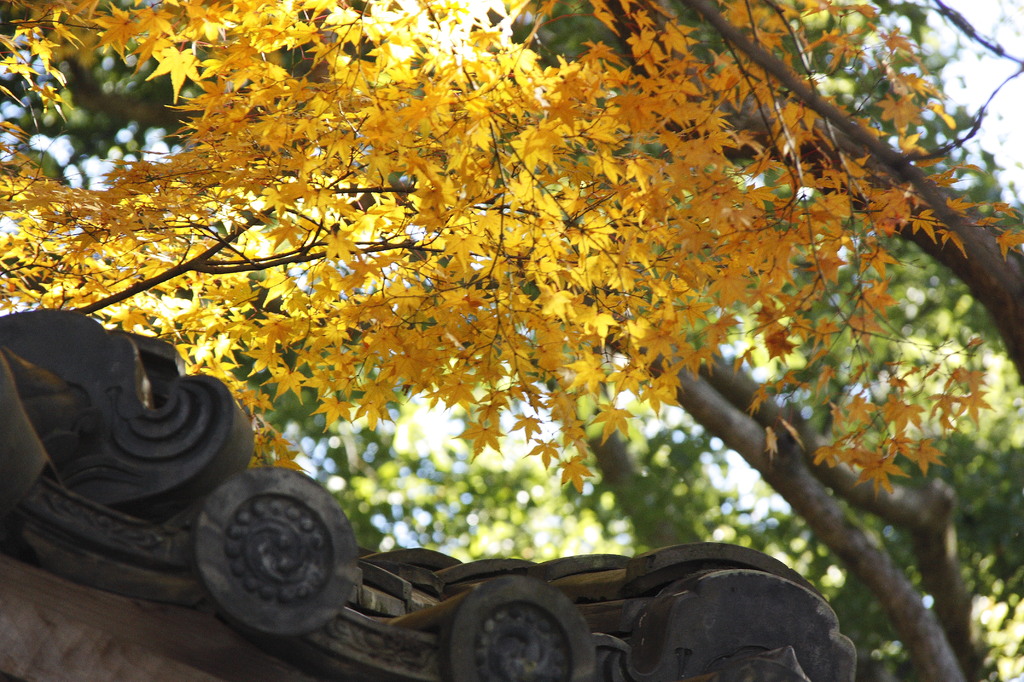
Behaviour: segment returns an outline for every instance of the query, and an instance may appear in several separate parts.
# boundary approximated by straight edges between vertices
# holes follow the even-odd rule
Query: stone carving
[[[836,616],[819,595],[792,581],[758,570],[733,569],[708,572],[671,585],[644,610],[633,633],[629,670],[630,677],[637,682],[670,682],[729,668],[738,660],[790,646],[800,664],[800,672],[815,681],[848,679],[853,670],[855,653],[851,642],[840,634]]]
[[[767,652],[759,652],[738,660],[717,671],[693,677],[684,678],[686,682],[812,682],[804,673],[793,649],[789,646]]]
[[[20,360],[0,347],[0,519],[10,512],[27,493],[41,474],[48,459],[45,447],[40,441],[25,410],[24,402],[19,395],[11,364],[17,364]]]
[[[198,574],[221,613],[241,625],[258,632],[294,636],[320,627],[340,612],[358,581],[357,549],[349,522],[328,492],[306,476],[283,468],[252,469],[232,477],[206,498],[194,528],[194,553]]]
[[[588,626],[569,600],[559,591],[533,578],[515,575],[505,575],[485,582],[458,597],[454,613],[441,627],[441,678],[469,682],[592,682],[595,669],[595,652]]]
[[[665,547],[641,554],[630,560],[626,567],[624,593],[633,596],[644,594],[653,589],[660,589],[673,581],[693,577],[713,570],[736,569],[749,569],[774,575],[802,586],[811,591],[817,593],[816,589],[801,575],[773,557],[742,546],[710,542],[700,542]]]
[[[39,525],[51,525],[74,530],[75,534],[87,539],[90,545],[109,556],[125,557],[132,561],[145,561],[156,564],[161,562],[179,569],[187,567],[185,546],[181,541],[181,529],[155,525],[115,511],[69,493],[54,482],[44,479],[29,492],[21,506],[21,515]]]
[[[225,532],[224,552],[230,561],[231,572],[247,590],[266,600],[276,600],[283,604],[305,599],[319,591],[327,580],[334,557],[328,538],[329,530],[302,502],[279,495],[261,495],[247,501],[237,509]]]
[[[512,602],[498,607],[483,621],[482,626],[476,637],[473,655],[478,677],[482,680],[504,680],[513,681],[529,679],[539,682],[558,682],[569,679],[570,663],[565,653],[569,650],[568,640],[558,623],[545,611],[531,604],[523,602]]]
[[[438,645],[436,635],[388,625],[347,608],[323,627],[301,638],[301,646],[290,652],[293,660],[308,659],[313,655],[318,659],[317,665],[332,678],[358,680],[401,680],[430,682],[441,680],[438,670]]]
[[[157,340],[105,331],[98,323],[86,317],[65,311],[43,310],[0,317],[0,344],[21,404],[58,477],[67,488],[94,501],[146,518],[167,518],[190,501],[212,490],[223,478],[246,467],[252,455],[252,433],[248,421],[223,384],[209,377],[183,377],[181,360],[171,346]]]
[[[191,575],[190,547],[188,529],[180,524],[156,524],[121,513],[75,494],[48,478],[41,478],[30,490],[10,517],[18,520],[18,534],[36,562],[53,573],[124,595],[192,606],[202,599],[203,589]]]
[[[596,649],[597,670],[594,681],[601,682],[629,682],[627,666],[630,649],[629,645],[617,637],[604,633],[594,633],[593,638]]]

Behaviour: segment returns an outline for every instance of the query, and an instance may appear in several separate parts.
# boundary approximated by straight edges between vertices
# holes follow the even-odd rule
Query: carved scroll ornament
[[[3,392],[6,403],[19,402],[60,481],[69,489],[96,502],[148,518],[165,517],[208,492],[231,473],[245,469],[252,455],[252,432],[248,420],[223,384],[210,377],[183,376],[183,363],[172,346],[155,339],[109,332],[91,318],[64,311],[43,310],[0,317],[0,346],[7,364],[8,389]],[[25,438],[24,426],[11,425],[4,428]],[[13,381],[15,396],[9,393]]]

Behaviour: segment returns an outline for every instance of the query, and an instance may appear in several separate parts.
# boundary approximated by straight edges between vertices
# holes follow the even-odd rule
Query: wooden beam
[[[0,672],[35,682],[56,682],[70,679],[115,680],[122,682],[205,682],[212,681],[311,682],[315,680],[265,653],[211,614],[171,605],[132,599],[78,585],[0,554]]]

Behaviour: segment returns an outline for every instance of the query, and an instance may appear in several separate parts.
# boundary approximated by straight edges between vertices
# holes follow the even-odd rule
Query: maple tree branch
[[[965,680],[964,671],[978,671],[979,658],[970,631],[970,595],[960,575],[952,517],[955,500],[949,488],[939,481],[920,489],[901,487],[876,495],[870,487],[859,485],[858,476],[848,467],[813,466],[795,442],[789,443],[788,465],[782,468],[765,456],[765,426],[775,425],[782,417],[777,405],[763,406],[760,421],[745,414],[751,398],[729,401],[702,379],[681,377],[690,390],[680,392],[681,403],[696,419],[743,455],[826,543],[878,597],[926,680]],[[983,269],[972,273],[973,256],[962,258],[961,269],[975,278],[965,279],[974,292],[994,292],[996,304],[988,307],[998,321],[1000,310],[1019,310],[1024,321],[1024,309],[989,283],[994,272],[1003,277],[1003,293],[1015,291],[1013,284],[1024,281],[993,265],[992,255],[999,252],[993,234],[968,222],[949,206],[946,195],[913,164],[911,158],[887,146],[872,132],[820,96],[783,62],[753,43],[705,0],[680,0],[703,17],[725,39],[823,118],[825,137],[839,150],[860,158],[867,149],[885,174],[900,183],[910,183],[943,223],[964,241],[963,232],[983,232],[986,238],[982,243],[988,257],[981,259]],[[923,608],[918,592],[885,551],[874,546],[863,531],[850,526],[836,500],[829,495],[826,485],[846,501],[911,531],[918,564],[929,579],[921,581],[936,599],[934,613]],[[1024,325],[1007,324],[1000,328],[1009,346],[1024,350],[1024,335],[1015,346],[1015,334],[1024,333]],[[794,417],[809,452],[825,438]],[[622,44],[628,44],[630,25],[618,20],[613,28]],[[944,248],[931,242],[947,259],[958,251],[951,245]],[[770,132],[765,110],[758,109],[764,133]],[[1024,377],[1024,354],[1011,354]],[[722,372],[708,377],[727,390]],[[926,237],[908,232],[900,236],[922,242]]]
[[[935,188],[920,170],[913,166],[908,158],[901,152],[894,150],[878,138],[874,132],[865,128],[814,90],[785,63],[751,40],[738,28],[726,19],[709,0],[679,0],[706,20],[724,39],[745,54],[756,64],[810,108],[848,137],[883,162],[897,180],[920,184],[927,190]],[[944,200],[935,202],[952,222],[958,222],[958,216],[948,207]],[[925,200],[931,205],[935,196],[933,191],[926,191]],[[932,206],[938,216],[940,208]]]
[[[241,227],[231,233],[228,237],[212,246],[193,258],[183,261],[177,265],[159,274],[145,279],[119,292],[87,305],[72,309],[73,311],[85,314],[91,314],[108,306],[125,300],[188,272],[196,270],[199,265],[230,245],[232,241],[245,231]]]
[[[289,254],[255,260],[251,259],[201,263],[194,266],[192,271],[210,274],[231,274],[245,272],[253,272],[265,270],[280,266],[308,262],[321,259],[327,255],[323,252],[314,252],[303,249],[298,252]]]
[[[689,536],[676,524],[651,521],[651,506],[649,497],[637,493],[638,487],[643,486],[643,475],[636,456],[629,450],[627,441],[618,433],[611,433],[607,439],[596,437],[588,440],[588,444],[594,456],[602,481],[614,493],[617,508],[632,521],[633,532],[637,541],[650,548],[670,546],[686,542],[701,541],[706,538]]]
[[[885,172],[896,181],[910,184],[920,198],[947,229],[959,238],[963,251],[950,242],[938,243],[919,230],[916,234],[908,225],[899,233],[902,238],[916,244],[928,254],[951,269],[969,288],[974,296],[989,310],[1020,376],[1024,379],[1024,255],[1011,250],[1004,259],[992,232],[970,221],[961,213],[950,206],[949,196],[912,163],[909,157],[889,146],[873,132],[821,96],[783,62],[752,41],[738,28],[725,19],[709,0],[679,0],[698,13],[723,37],[843,135],[843,146],[859,147],[857,157],[866,151]]]
[[[413,186],[387,185],[344,188],[327,187],[333,194],[340,195],[382,194],[412,194],[416,192],[417,188]]]
[[[976,225],[970,225],[965,222],[956,229],[963,244],[963,252],[950,243],[940,244],[920,233],[915,234],[907,227],[899,233],[902,238],[915,244],[925,253],[951,270],[969,289],[973,297],[986,308],[1007,348],[1007,352],[1020,377],[1024,380],[1024,256],[1011,250],[1004,259],[993,233]]]
[[[312,251],[313,246],[324,246],[320,241],[290,252],[260,259],[238,259],[229,261],[201,262],[195,263],[190,270],[211,274],[227,274],[252,271],[259,271],[281,266],[309,262],[327,258],[327,251]],[[440,253],[444,250],[420,245],[410,240],[396,243],[360,243],[359,254],[370,254],[399,249],[406,249],[410,251]]]
[[[881,489],[876,492],[871,485],[861,482],[856,472],[846,464],[815,464],[808,459],[807,464],[815,476],[831,489],[856,507],[878,516],[887,522],[914,531],[922,531],[942,526],[949,522],[950,510],[955,505],[955,492],[941,480],[934,479],[921,489],[894,484],[891,492]],[[734,370],[729,363],[718,362],[714,367],[702,372],[702,377],[737,409],[747,410],[754,400],[760,385],[747,374]],[[772,427],[779,431],[779,421],[785,419],[791,423],[800,435],[805,452],[810,453],[827,444],[830,439],[812,428],[806,421],[794,414],[787,414],[773,401],[765,399],[751,415],[763,428]]]
[[[966,678],[935,613],[924,606],[920,594],[886,551],[879,547],[864,530],[849,521],[838,503],[819,480],[812,475],[794,441],[771,456],[767,452],[765,430],[754,418],[732,404],[706,381],[682,371],[678,396],[679,403],[701,424],[744,458],[790,505],[807,523],[812,530],[876,596],[908,650],[922,678],[931,682],[966,682]]]
[[[937,8],[938,13],[959,29],[967,37],[1000,57],[1008,59],[1024,67],[1024,61],[1010,54],[1000,45],[982,36],[977,30],[961,13],[950,7],[942,0],[933,0]]]

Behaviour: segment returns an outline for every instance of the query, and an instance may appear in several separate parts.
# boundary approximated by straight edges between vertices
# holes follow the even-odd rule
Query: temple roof
[[[338,501],[309,476],[282,468],[247,468],[253,446],[247,419],[224,386],[210,377],[188,376],[172,347],[151,339],[107,331],[88,318],[65,312],[43,311],[0,318],[0,671],[12,679],[72,679],[537,681],[718,682],[737,680],[834,682],[854,679],[854,649],[822,595],[805,578],[772,557],[746,548],[718,543],[681,544],[630,557],[606,554],[565,557],[541,563],[498,556],[465,563],[427,548],[377,552],[360,548]]]

